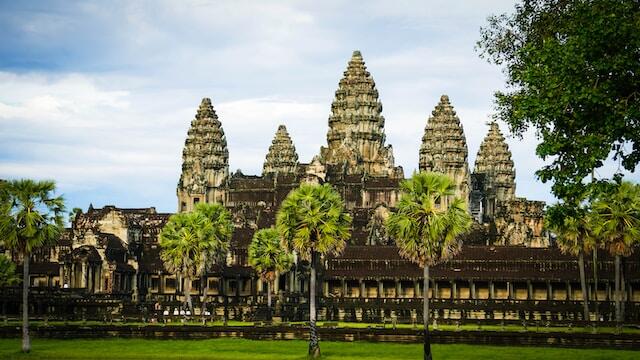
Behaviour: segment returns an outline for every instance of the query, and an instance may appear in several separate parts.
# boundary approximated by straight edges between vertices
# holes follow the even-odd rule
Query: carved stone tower
[[[194,120],[192,120],[183,151],[183,157],[182,172],[177,186],[178,206],[178,211],[192,211],[197,202],[224,202],[224,186],[229,174],[228,165],[228,152],[226,139],[220,122],[213,108],[209,98],[203,98]]]
[[[397,178],[403,177],[402,169],[394,166],[394,160],[391,145],[385,146],[384,118],[381,114],[382,106],[378,98],[378,91],[359,51],[354,51],[343,77],[340,81],[331,108],[332,112],[328,122],[329,128],[327,135],[327,147],[321,147],[321,154],[322,162],[327,166],[329,174],[343,173],[350,174],[367,174],[371,176],[383,176]]]
[[[295,174],[298,164],[298,156],[295,148],[285,126],[281,124],[278,128],[268,152],[263,167],[263,176],[275,174]]]
[[[456,185],[456,195],[467,202],[469,198],[469,185],[470,181],[468,165],[468,150],[462,125],[451,104],[447,95],[442,95],[438,104],[433,111],[427,122],[422,140],[422,144],[420,149],[419,166],[419,171],[433,171],[443,173],[454,179]]]
[[[511,153],[503,135],[501,133],[497,123],[493,122],[490,125],[490,129],[480,146],[475,163],[474,175],[479,174],[478,178],[483,178],[481,187],[483,194],[482,204],[485,218],[493,219],[495,214],[497,204],[503,202],[515,199],[515,173],[514,164],[511,157]]]

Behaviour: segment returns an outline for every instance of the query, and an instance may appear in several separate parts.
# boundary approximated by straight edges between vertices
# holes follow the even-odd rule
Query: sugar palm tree
[[[293,256],[283,248],[280,236],[277,230],[273,227],[259,230],[254,234],[251,244],[248,249],[248,259],[249,263],[255,270],[261,279],[267,283],[267,293],[268,319],[271,320],[271,294],[276,273],[290,269],[293,262]]]
[[[12,286],[17,284],[21,281],[19,277],[16,273],[16,265],[11,259],[4,255],[0,253],[0,288],[8,286]]]
[[[60,196],[55,196],[55,183],[51,181],[37,181],[26,179],[3,182],[0,182],[0,198],[2,202],[0,206],[0,235],[5,247],[16,250],[23,260],[23,290],[22,295],[23,309],[22,313],[23,327],[22,352],[29,352],[31,347],[29,335],[28,312],[28,292],[30,284],[29,275],[29,268],[30,256],[35,249],[55,243],[63,230],[64,199]]]
[[[215,264],[219,265],[222,269],[223,275],[226,264],[226,256],[229,250],[230,243],[233,233],[234,228],[231,213],[222,205],[217,203],[211,204],[200,203],[195,207],[195,211],[204,215],[212,223],[214,232],[214,237],[222,243],[219,251],[210,262],[203,272],[208,271],[208,267]],[[203,291],[202,310],[203,314],[206,306],[208,287],[208,280]],[[226,326],[228,317],[227,302],[227,298],[225,295],[224,323]],[[223,288],[223,293],[227,290]],[[224,276],[223,278],[223,287],[224,285]]]
[[[181,278],[185,279],[185,298],[189,310],[194,311],[191,299],[191,284],[192,280],[202,275],[209,266],[219,260],[228,250],[232,228],[229,214],[220,204],[203,204],[196,207],[196,211],[189,213],[179,213],[171,216],[169,220],[160,233],[160,245],[162,249],[160,255],[165,267],[168,271],[176,274]],[[218,215],[210,218],[208,215]]]
[[[593,204],[594,220],[594,233],[603,239],[605,247],[611,255],[615,257],[615,294],[614,298],[616,311],[616,322],[620,325],[623,320],[623,315],[621,307],[621,257],[631,255],[633,248],[640,240],[640,185],[624,181],[608,191],[604,191],[598,196]]]
[[[310,333],[309,356],[316,358],[320,356],[320,349],[317,336],[315,295],[316,291],[316,268],[319,256],[330,255],[337,256],[342,252],[350,235],[351,217],[346,213],[343,201],[338,193],[329,185],[302,184],[300,187],[291,191],[283,202],[277,215],[276,224],[284,245],[288,252],[295,252],[303,260],[308,260],[310,264],[310,284],[309,288],[310,318]]]
[[[562,253],[578,257],[578,264],[582,295],[583,299],[583,317],[586,322],[590,319],[589,315],[588,294],[586,282],[584,256],[592,251],[598,251],[595,248],[595,238],[592,234],[588,213],[585,209],[578,204],[562,203],[558,203],[548,208],[545,217],[545,221],[547,228],[557,235],[557,243]]]
[[[454,196],[455,190],[455,183],[448,177],[439,173],[422,172],[413,174],[411,179],[406,180],[401,183],[401,197],[397,205],[397,210],[389,216],[386,224],[389,235],[394,238],[401,256],[423,267],[424,277],[423,293],[424,299],[423,310],[424,332],[424,359],[432,359],[428,326],[429,322],[429,267],[447,260],[460,251],[462,245],[459,237],[470,229],[472,220],[467,210],[465,201]]]

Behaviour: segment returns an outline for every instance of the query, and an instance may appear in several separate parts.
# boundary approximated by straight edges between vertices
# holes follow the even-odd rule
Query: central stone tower
[[[320,152],[321,160],[325,165],[329,176],[341,174],[352,175],[367,175],[375,177],[403,178],[402,168],[394,166],[394,160],[391,145],[385,146],[384,124],[385,120],[381,114],[382,106],[374,81],[367,70],[360,51],[354,51],[343,77],[340,81],[331,106],[331,114],[328,121],[329,129],[327,135],[327,147],[322,147]]]

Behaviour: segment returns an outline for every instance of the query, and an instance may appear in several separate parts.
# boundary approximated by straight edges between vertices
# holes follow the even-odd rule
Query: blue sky
[[[500,69],[479,58],[473,47],[488,15],[512,10],[514,1],[466,1],[272,1],[0,1],[0,179],[25,177],[55,179],[70,208],[112,204],[122,207],[156,206],[160,211],[175,211],[175,191],[180,169],[182,148],[188,127],[202,97],[211,97],[229,141],[231,172],[239,168],[248,174],[259,174],[266,152],[279,123],[287,126],[303,162],[309,162],[324,143],[331,100],[353,49],[360,49],[379,90],[386,120],[387,142],[393,145],[396,162],[409,174],[417,167],[419,146],[426,120],[442,94],[448,94],[462,121],[467,138],[471,168],[493,110],[492,94],[505,85]],[[535,157],[535,134],[527,134],[524,139],[507,138],[516,164],[517,195],[539,200],[553,201],[548,185],[537,181],[533,172],[544,163]],[[610,163],[597,173],[603,177],[616,170],[617,165]]]

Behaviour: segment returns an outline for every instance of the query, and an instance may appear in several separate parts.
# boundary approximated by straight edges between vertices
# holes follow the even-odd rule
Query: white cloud
[[[380,92],[386,120],[387,143],[393,145],[397,165],[403,165],[406,174],[417,168],[418,152],[426,120],[442,94],[447,92],[462,121],[467,138],[471,168],[492,111],[493,92],[505,83],[499,69],[479,59],[473,48],[479,29],[489,14],[510,10],[514,1],[464,2],[438,1],[377,1],[366,4],[337,1],[316,2],[194,1],[125,1],[109,7],[100,2],[83,2],[54,9],[43,3],[38,11],[0,12],[0,19],[17,27],[14,34],[25,49],[16,48],[15,62],[37,55],[36,62],[51,66],[30,70],[0,69],[0,177],[47,177],[57,179],[76,207],[100,201],[132,206],[157,205],[160,210],[173,211],[175,185],[179,175],[182,148],[188,127],[202,97],[211,97],[224,127],[230,149],[230,171],[240,168],[246,173],[259,175],[267,149],[279,124],[286,124],[302,161],[310,161],[324,143],[332,97],[352,50],[361,49]],[[543,163],[535,157],[535,138],[529,133],[523,141],[508,138],[517,170],[518,194],[537,199],[551,199],[547,186],[536,182],[533,172]]]

